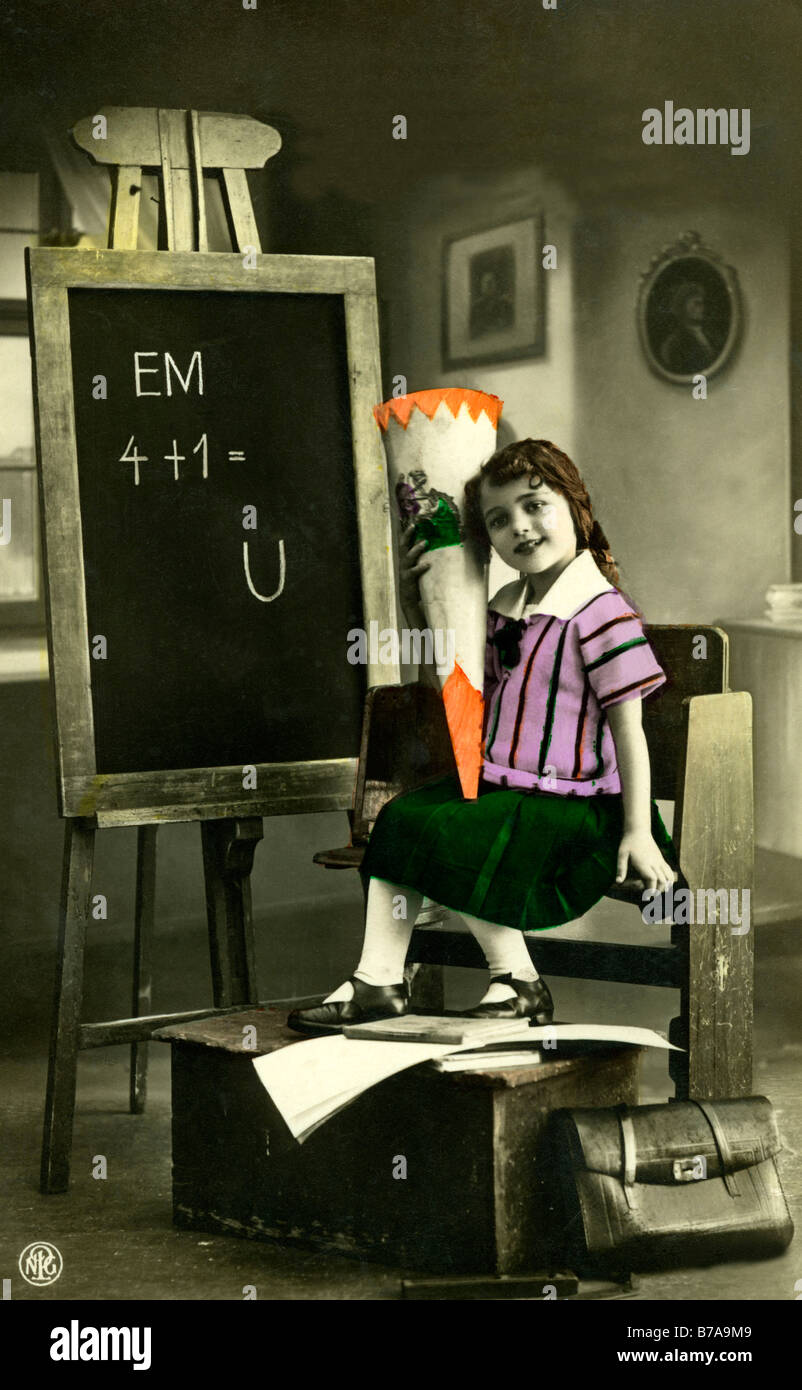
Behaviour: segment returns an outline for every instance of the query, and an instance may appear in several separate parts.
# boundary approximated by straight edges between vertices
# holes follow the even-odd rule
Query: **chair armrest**
[[[642,896],[644,889],[644,885],[641,879],[627,878],[620,884],[615,882],[605,891],[605,896],[614,899],[639,905],[642,905]]]
[[[362,845],[350,845],[339,848],[317,852],[313,856],[313,862],[328,869],[335,869],[360,868],[366,847]]]

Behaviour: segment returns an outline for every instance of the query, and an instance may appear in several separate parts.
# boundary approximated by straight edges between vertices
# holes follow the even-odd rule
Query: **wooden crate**
[[[286,1012],[273,1007],[166,1027],[153,1036],[172,1043],[173,1165],[174,1222],[184,1228],[299,1243],[325,1250],[433,1273],[507,1274],[544,1268],[543,1194],[534,1181],[534,1159],[539,1135],[549,1112],[559,1107],[637,1104],[640,1048],[603,1048],[584,1058],[557,1060],[515,1069],[492,1069],[468,1075],[444,1075],[427,1063],[383,1082],[321,1126],[301,1146],[292,1138],[256,1075],[252,1058],[304,1040],[286,1028]],[[243,1051],[243,1027],[256,1027],[257,1048]],[[393,1177],[401,1156],[406,1160],[406,1178]]]

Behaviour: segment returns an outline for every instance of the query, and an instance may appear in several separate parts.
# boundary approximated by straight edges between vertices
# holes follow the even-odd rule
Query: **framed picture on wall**
[[[541,250],[543,243],[543,216],[538,213],[522,219],[446,240],[443,246],[442,352],[444,370],[542,355],[545,348],[544,292]]]
[[[641,344],[650,368],[663,379],[679,384],[691,384],[695,375],[702,374],[708,378],[721,370],[731,358],[740,338],[742,319],[741,299],[736,272],[716,253],[702,244],[698,233],[689,231],[655,257],[649,269],[641,278],[637,315]]]

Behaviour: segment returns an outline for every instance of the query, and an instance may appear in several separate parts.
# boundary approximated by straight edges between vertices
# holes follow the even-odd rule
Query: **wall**
[[[787,234],[782,221],[759,206],[715,205],[700,201],[655,214],[633,205],[594,209],[578,224],[575,238],[577,459],[617,557],[622,561],[622,581],[651,622],[709,622],[726,617],[762,616],[766,586],[790,579],[790,514],[789,267]],[[741,345],[730,365],[708,383],[708,399],[694,401],[690,388],[665,382],[650,371],[640,348],[635,316],[639,279],[657,253],[690,228],[738,272],[746,318]]]

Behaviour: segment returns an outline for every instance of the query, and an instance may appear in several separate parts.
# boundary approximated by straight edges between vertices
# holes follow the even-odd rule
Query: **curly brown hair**
[[[609,582],[618,587],[620,583],[619,574],[604,531],[594,516],[590,497],[580,474],[571,459],[552,443],[545,440],[524,439],[510,444],[493,455],[465,485],[465,529],[485,561],[489,560],[491,548],[482,512],[480,491],[482,483],[500,486],[516,478],[527,476],[532,480],[537,479],[565,496],[573,519],[578,551],[589,548],[596,563]]]

